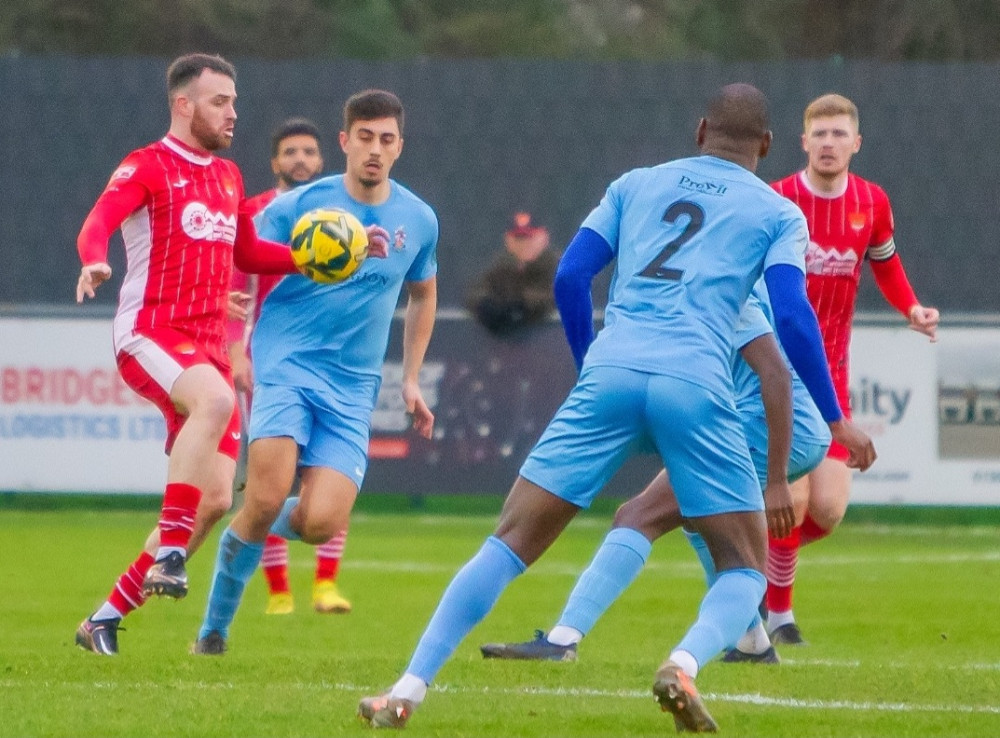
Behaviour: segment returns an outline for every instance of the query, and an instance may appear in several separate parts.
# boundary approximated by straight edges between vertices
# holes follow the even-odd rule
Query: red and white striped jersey
[[[267,295],[285,275],[281,274],[269,274],[251,275],[234,268],[231,286],[233,290],[250,294],[252,299],[249,309],[250,314],[247,322],[230,320],[228,324],[228,340],[231,343],[242,339],[249,352],[249,334],[259,318],[262,304]],[[254,217],[270,204],[279,193],[277,189],[272,188],[247,199],[242,206],[242,211]]]
[[[799,206],[807,219],[810,239],[806,255],[807,289],[809,300],[817,314],[831,371],[841,395],[840,385],[846,393],[848,353],[851,330],[862,263],[866,257],[874,261],[886,260],[895,253],[893,238],[894,225],[890,202],[886,194],[878,185],[849,173],[845,191],[834,197],[824,196],[810,187],[804,170],[771,184],[773,188]]]
[[[142,205],[124,220],[121,226],[127,257],[127,271],[123,281],[115,324],[115,351],[133,331],[163,326],[179,329],[213,354],[225,357],[225,327],[227,300],[233,266],[233,247],[236,237],[238,211],[245,194],[241,174],[234,162],[192,150],[170,135],[130,154],[115,171],[101,198],[112,197],[118,188],[130,183],[140,184],[146,193]]]

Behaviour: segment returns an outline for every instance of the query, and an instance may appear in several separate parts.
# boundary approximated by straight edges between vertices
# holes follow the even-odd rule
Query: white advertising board
[[[873,436],[879,456],[871,470],[854,475],[852,502],[880,504],[1000,505],[1000,329],[994,327],[942,328],[936,344],[902,327],[856,326],[852,342],[851,390],[854,419]],[[161,493],[166,471],[164,423],[157,409],[136,396],[120,381],[112,355],[110,319],[0,318],[0,490],[33,491]],[[415,479],[430,463],[439,491],[450,466],[458,486],[462,444],[436,435],[429,448],[415,454],[399,394],[400,365],[394,356],[385,364],[383,388],[373,419],[372,458],[380,462],[369,469],[377,485],[380,468],[395,479]],[[477,393],[475,403],[456,389],[467,370],[469,342],[458,329],[462,321],[451,321],[435,334],[437,359],[428,361],[420,378],[426,397],[439,412],[439,427],[453,435],[483,425],[477,418],[452,415],[475,412],[485,400]],[[532,439],[551,417],[540,395],[527,408],[545,417],[529,417]],[[548,381],[531,390],[551,394],[554,408],[565,394],[564,382]],[[473,378],[487,390],[501,377],[476,374]],[[479,479],[471,491],[493,491]],[[562,332],[556,330],[541,341],[559,341]],[[388,469],[386,459],[406,467]]]
[[[874,439],[879,458],[868,472],[854,474],[851,501],[861,503],[964,505],[1000,505],[1000,330],[993,328],[944,328],[940,329],[938,342],[932,345],[926,338],[903,328],[856,328],[852,340],[851,388],[853,417]]]
[[[157,408],[134,394],[119,378],[111,346],[111,320],[101,319],[34,319],[0,318],[0,490],[37,491],[161,493],[166,476],[165,425]]]

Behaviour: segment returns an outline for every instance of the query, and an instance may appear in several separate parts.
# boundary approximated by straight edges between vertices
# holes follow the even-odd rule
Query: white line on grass
[[[759,694],[731,694],[702,692],[705,700],[811,710],[842,710],[886,712],[922,712],[980,714],[1000,714],[1000,706],[950,704],[944,705],[862,701],[803,699],[772,697]],[[434,687],[432,691],[454,694],[496,694],[514,696],[527,695],[561,697],[621,698],[654,700],[650,692],[634,690],[607,690],[584,688],[552,688],[542,687],[498,688],[486,687],[482,688],[464,687],[444,684]],[[68,683],[64,682],[54,683],[45,681],[45,688],[77,686],[83,689],[102,689],[113,690],[128,689],[142,691],[167,687],[172,690],[199,690],[212,689],[229,691],[236,688],[232,682],[176,681],[166,684],[155,682],[135,682],[125,684],[113,681]],[[329,689],[366,694],[380,692],[379,688],[348,683],[331,683],[319,682],[281,684],[282,688],[293,688],[311,692]],[[0,681],[1,688],[23,688],[27,682],[8,679]]]
[[[799,561],[800,566],[838,566],[868,564],[926,565],[1000,561],[1000,551],[962,554],[935,554],[888,556],[803,556]],[[420,561],[348,559],[342,564],[346,568],[388,572],[455,573],[462,563],[440,564]],[[539,562],[529,570],[535,574],[566,576],[578,576],[583,569],[583,564],[553,562]],[[650,561],[644,568],[652,571],[670,570],[688,576],[694,573],[701,577],[701,568],[693,558],[689,561],[671,562]],[[304,559],[289,563],[294,568],[314,567],[313,563]]]

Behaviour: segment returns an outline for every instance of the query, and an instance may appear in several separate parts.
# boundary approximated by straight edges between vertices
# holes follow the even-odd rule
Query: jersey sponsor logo
[[[723,184],[710,182],[699,182],[691,179],[683,174],[678,184],[683,189],[709,195],[718,196],[724,195],[727,190],[727,186]]]
[[[183,188],[190,181],[182,178],[175,182],[171,185],[175,188]]]
[[[859,234],[863,230],[867,222],[867,218],[865,214],[861,212],[853,212],[848,215],[848,222],[852,230]]]
[[[235,240],[236,230],[236,216],[210,211],[207,206],[202,203],[195,201],[187,204],[181,215],[181,225],[184,233],[193,239],[215,241],[221,241],[233,244]]]
[[[136,166],[121,166],[113,172],[111,179],[111,183],[120,180],[129,179],[136,171]]]
[[[853,274],[857,266],[858,258],[854,250],[849,250],[845,253],[839,251],[835,248],[826,249],[811,240],[805,256],[807,274],[826,276],[849,276]]]
[[[393,239],[393,248],[396,250],[401,250],[405,248],[406,240],[406,234],[404,226],[400,225],[395,229]]]

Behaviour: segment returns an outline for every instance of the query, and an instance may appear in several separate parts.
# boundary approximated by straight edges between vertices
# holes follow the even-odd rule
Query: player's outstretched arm
[[[925,307],[919,303],[908,279],[899,256],[895,251],[894,243],[890,240],[887,244],[872,252],[889,251],[889,258],[871,259],[870,264],[877,286],[887,301],[902,314],[907,317],[910,328],[929,337],[932,342],[936,341],[936,331],[939,320],[939,311],[931,307]]]

